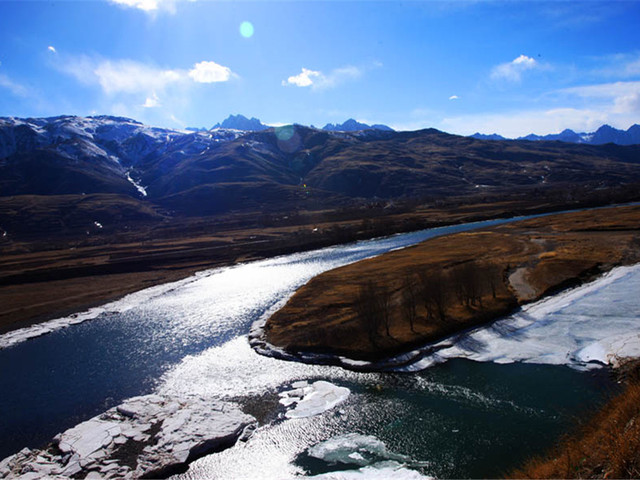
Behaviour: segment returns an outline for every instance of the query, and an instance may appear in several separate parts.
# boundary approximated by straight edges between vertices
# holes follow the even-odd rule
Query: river
[[[139,292],[102,307],[92,319],[0,350],[0,459],[25,447],[40,447],[57,434],[133,396],[154,392],[182,396],[194,394],[239,402],[262,423],[250,441],[196,461],[182,478],[284,478],[305,473],[311,475],[344,469],[345,465],[308,455],[308,448],[336,437],[338,444],[346,438],[359,444],[357,456],[350,452],[354,470],[369,464],[385,469],[389,460],[407,465],[409,478],[415,474],[445,477],[496,477],[534,452],[540,452],[573,422],[580,413],[601,404],[615,387],[604,370],[580,371],[561,365],[479,363],[455,359],[421,372],[388,374],[350,372],[336,367],[305,365],[259,356],[248,346],[247,335],[252,324],[283,304],[302,284],[324,271],[437,236],[512,221],[494,220],[393,236],[206,271],[188,279]],[[350,389],[352,395],[339,407],[319,416],[297,419],[284,419],[278,403],[278,393],[300,380],[325,380]]]

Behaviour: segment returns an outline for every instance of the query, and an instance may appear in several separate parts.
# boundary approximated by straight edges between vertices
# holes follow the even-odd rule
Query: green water
[[[519,466],[533,454],[544,453],[560,436],[574,428],[616,391],[617,387],[606,370],[579,372],[563,366],[479,363],[463,360],[454,360],[419,374],[379,375],[376,384],[346,383],[353,393],[350,403],[344,407],[344,415],[334,417],[326,428],[336,434],[352,432],[375,436],[386,444],[389,451],[410,457],[417,462],[427,462],[422,466],[410,466],[424,474],[444,478],[497,478]],[[309,475],[345,469],[345,464],[331,465],[302,453],[295,460]]]

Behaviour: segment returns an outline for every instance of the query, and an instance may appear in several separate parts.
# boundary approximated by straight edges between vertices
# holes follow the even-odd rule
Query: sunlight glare
[[[254,27],[252,23],[247,21],[245,21],[241,23],[240,28],[240,32],[243,37],[248,38],[252,37],[254,33]]]

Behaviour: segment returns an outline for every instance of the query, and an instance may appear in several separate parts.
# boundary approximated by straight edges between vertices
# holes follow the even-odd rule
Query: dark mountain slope
[[[240,134],[236,130],[191,133],[151,128],[130,120],[105,117],[86,119],[75,117],[57,117],[53,119],[0,119],[0,146],[5,155],[0,157],[0,196],[49,195],[57,209],[63,204],[52,200],[56,195],[87,194],[123,195],[137,200],[136,209],[145,204],[154,212],[157,208],[170,210],[173,215],[207,215],[231,212],[287,211],[355,206],[378,200],[441,198],[490,194],[494,197],[537,191],[541,199],[547,192],[562,192],[575,187],[587,192],[640,183],[640,146],[570,144],[558,141],[487,141],[447,134],[433,129],[411,132],[369,130],[354,132],[329,132],[296,125]],[[80,205],[66,199],[63,205]],[[9,222],[0,217],[0,226]]]

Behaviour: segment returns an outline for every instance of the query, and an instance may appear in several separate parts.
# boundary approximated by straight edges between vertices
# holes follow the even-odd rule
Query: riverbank
[[[341,357],[374,362],[412,349],[511,312],[520,305],[588,280],[618,265],[637,263],[640,259],[640,207],[630,206],[549,216],[430,240],[418,245],[329,271],[313,279],[293,296],[286,305],[267,320],[262,337],[268,350],[270,344],[283,353],[318,353],[320,358]],[[366,302],[374,306],[367,311]],[[384,303],[375,304],[382,296]]]
[[[176,223],[152,227],[142,227],[126,233],[93,232],[82,240],[58,241],[54,244],[44,241],[0,241],[0,334],[62,317],[116,300],[127,294],[153,286],[175,281],[188,277],[197,271],[390,234],[475,221],[552,211],[567,208],[567,204],[531,202],[524,199],[492,200],[463,204],[452,198],[448,204],[415,207],[409,212],[379,207],[362,211],[346,212],[311,212],[269,217],[268,221],[233,217],[210,220],[194,219],[182,224]],[[570,207],[577,208],[584,205],[576,204]]]

